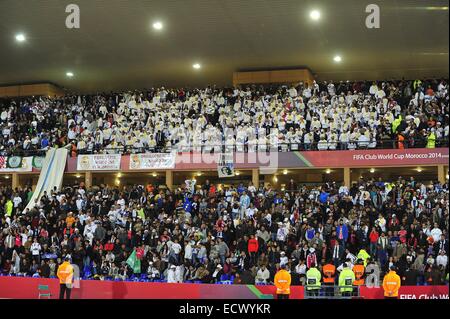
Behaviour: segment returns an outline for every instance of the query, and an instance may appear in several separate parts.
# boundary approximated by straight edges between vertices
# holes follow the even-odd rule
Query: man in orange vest
[[[331,296],[334,295],[334,291],[333,287],[335,283],[335,277],[336,267],[331,263],[327,263],[329,264],[324,265],[322,269],[323,273],[323,283],[325,287],[325,292],[327,296]]]
[[[74,271],[73,267],[70,263],[70,257],[71,256],[67,255],[64,260],[64,262],[58,267],[57,274],[58,279],[59,277],[60,283],[60,294],[59,299],[64,299],[64,294],[66,295],[66,299],[70,299],[71,292],[73,279],[73,275]]]
[[[274,278],[274,283],[277,289],[276,291],[278,300],[279,299],[289,299],[290,291],[291,280],[291,276],[289,272],[286,269],[286,268],[285,264],[283,264],[279,267],[281,268],[276,274]]]
[[[353,285],[357,286],[361,286],[364,285],[365,280],[364,278],[365,268],[363,264],[363,260],[359,259],[358,258],[356,265],[354,265],[353,269],[352,269],[355,274],[355,280],[353,284]]]
[[[395,266],[391,266],[390,270],[385,276],[383,280],[383,286],[385,299],[398,299],[398,292],[400,288],[401,284],[401,280],[399,275],[397,275],[395,270],[396,270]]]
[[[405,148],[404,145],[405,138],[402,133],[399,133],[398,136],[398,149],[403,149]]]

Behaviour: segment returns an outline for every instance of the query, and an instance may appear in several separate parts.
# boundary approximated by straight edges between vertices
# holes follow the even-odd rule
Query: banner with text
[[[317,151],[273,152],[268,153],[264,152],[234,153],[233,164],[235,170],[258,168],[263,172],[267,167],[286,168],[332,168],[355,167],[398,167],[418,165],[449,165],[449,148],[440,148],[430,149],[422,148],[420,149],[388,150],[369,150]],[[217,170],[220,162],[219,153],[210,154],[192,153],[164,154],[156,153],[123,155],[120,168],[123,171],[159,169],[190,170]],[[79,158],[68,158],[67,172],[76,172]]]
[[[147,153],[145,154],[134,154],[130,155],[129,168],[131,170],[166,169],[173,169],[175,166],[176,153]]]
[[[321,151],[299,152],[295,152],[298,157],[309,167],[360,167],[383,166],[389,166],[391,167],[407,165],[431,165],[448,164],[449,156],[448,148],[431,148],[429,149],[377,150],[332,151]],[[281,165],[283,161],[281,158]]]
[[[402,286],[399,290],[399,299],[449,299],[449,287],[441,285],[439,286]],[[373,288],[362,286],[360,292],[361,296],[367,299],[384,299],[384,292],[383,288]]]
[[[77,170],[94,171],[99,171],[106,170],[104,171],[113,170],[120,170],[121,156],[120,154],[96,154],[94,155],[79,155],[77,159]]]

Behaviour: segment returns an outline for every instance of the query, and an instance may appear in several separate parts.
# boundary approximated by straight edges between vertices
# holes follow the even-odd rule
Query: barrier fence
[[[157,146],[151,147],[147,146],[141,147],[128,146],[116,147],[106,147],[102,145],[95,146],[91,149],[87,149],[70,151],[70,155],[73,156],[84,154],[130,154],[153,153],[190,152],[209,153],[244,152],[242,153],[259,152],[281,152],[304,151],[331,151],[354,150],[368,150],[399,149],[399,144],[398,140],[387,139],[389,140],[355,141],[343,142],[324,142],[300,143],[288,142],[290,143],[265,144],[251,143],[251,142],[227,144],[228,143],[216,144],[203,143],[198,145],[181,145],[177,144],[170,147]],[[0,156],[45,156],[47,149],[41,149],[25,150],[17,148],[6,151],[0,152]],[[410,141],[405,140],[402,147],[406,149],[414,149],[427,147],[427,142],[423,140]],[[435,148],[449,146],[449,138],[436,139]]]

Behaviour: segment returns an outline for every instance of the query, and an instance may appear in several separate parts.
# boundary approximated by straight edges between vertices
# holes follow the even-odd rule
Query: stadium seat
[[[38,285],[38,299],[45,298],[50,299],[52,295],[50,292],[49,286],[47,285]]]

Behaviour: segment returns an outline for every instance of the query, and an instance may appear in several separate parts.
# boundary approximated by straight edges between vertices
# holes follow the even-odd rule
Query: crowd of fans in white
[[[357,82],[328,82],[287,86],[267,87],[252,85],[243,88],[167,89],[163,87],[151,90],[81,96],[67,96],[60,98],[37,97],[0,102],[0,153],[9,154],[20,151],[40,150],[55,145],[64,146],[72,142],[74,152],[82,153],[107,152],[130,152],[180,150],[219,151],[222,144],[237,151],[268,150],[286,150],[378,148],[394,148],[399,133],[405,137],[405,147],[425,147],[430,134],[439,145],[448,143],[449,126],[448,109],[448,84],[446,80],[411,81]]]

